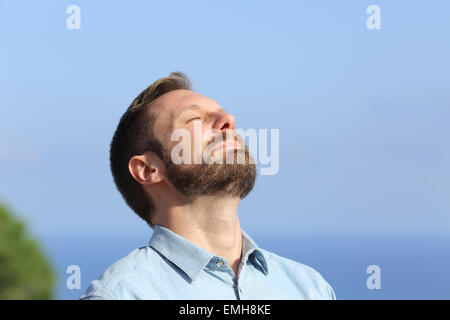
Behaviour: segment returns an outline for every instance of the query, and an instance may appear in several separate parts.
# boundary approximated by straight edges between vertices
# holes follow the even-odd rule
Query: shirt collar
[[[154,231],[150,240],[149,245],[155,249],[187,274],[194,281],[200,272],[204,269],[211,259],[217,256],[200,247],[169,229],[159,225],[155,225]],[[248,259],[266,275],[268,274],[268,266],[263,253],[254,241],[241,227],[242,239],[242,258],[244,262]]]

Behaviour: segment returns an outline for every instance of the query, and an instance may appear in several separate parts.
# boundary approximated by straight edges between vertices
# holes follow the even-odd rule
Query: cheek
[[[192,149],[201,147],[202,148],[203,148],[207,145],[208,141],[208,133],[206,128],[202,127],[201,128],[197,127],[198,128],[191,127],[189,130],[191,138],[191,143]]]
[[[197,158],[201,158],[206,144],[206,141],[204,141],[204,132],[203,130],[199,130],[199,128],[195,129],[194,126],[187,128],[189,135],[189,136],[185,138],[188,139],[184,143],[189,144],[190,148],[191,158],[192,161]]]
[[[174,147],[177,147],[176,154],[180,148],[180,144],[183,145],[182,149],[184,149],[180,155],[185,155],[184,147],[190,148],[190,155],[191,161],[197,161],[194,159],[201,159],[204,151],[208,143],[213,136],[213,134],[208,129],[203,126],[198,126],[192,125],[183,129],[185,134],[180,133],[177,137],[176,141],[171,141],[171,137],[169,137],[169,143],[170,149],[170,153]]]

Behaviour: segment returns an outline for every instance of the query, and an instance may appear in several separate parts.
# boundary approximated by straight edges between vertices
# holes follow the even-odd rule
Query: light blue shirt
[[[130,254],[113,264],[103,273],[99,279],[92,281],[84,295],[79,299],[176,299],[183,300],[187,299],[198,300],[235,300],[320,299],[336,299],[333,289],[318,272],[307,266],[260,248],[256,244],[242,228],[242,258],[238,268],[238,280],[225,258],[213,254],[198,246],[172,231],[160,225],[156,225],[148,246],[133,250]]]

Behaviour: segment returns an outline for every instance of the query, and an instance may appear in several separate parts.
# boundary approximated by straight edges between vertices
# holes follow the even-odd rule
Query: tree
[[[53,297],[55,278],[54,272],[47,258],[43,253],[37,241],[30,237],[27,231],[24,223],[14,218],[6,206],[0,204],[0,300],[5,299],[50,299]]]

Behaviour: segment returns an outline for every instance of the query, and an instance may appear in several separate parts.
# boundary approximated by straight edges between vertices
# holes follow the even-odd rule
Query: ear
[[[163,161],[157,156],[152,152],[147,152],[142,155],[133,156],[130,160],[128,165],[130,173],[136,181],[144,185],[150,185],[161,182],[164,178],[165,171],[165,167]]]

